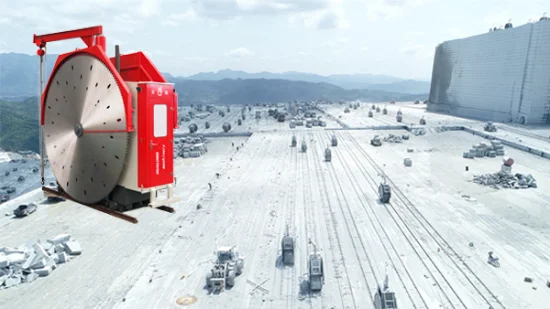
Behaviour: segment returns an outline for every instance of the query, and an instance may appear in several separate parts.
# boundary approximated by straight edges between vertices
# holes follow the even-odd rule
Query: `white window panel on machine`
[[[163,104],[155,104],[154,107],[154,137],[165,137],[167,134],[168,125],[167,118],[168,115],[167,110],[167,105]]]

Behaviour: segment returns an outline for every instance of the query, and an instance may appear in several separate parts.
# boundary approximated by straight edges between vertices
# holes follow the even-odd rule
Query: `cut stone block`
[[[48,254],[49,256],[50,254],[50,256],[55,254],[55,246],[51,246],[50,248],[46,250]]]
[[[55,253],[57,253],[64,252],[65,250],[65,248],[63,244],[59,244],[55,245]]]
[[[82,249],[80,245],[77,241],[73,240],[70,240],[64,244],[65,248],[65,252],[66,252],[71,255],[80,255],[82,251]]]
[[[23,249],[19,248],[7,248],[4,250],[4,254],[6,255],[13,254],[23,254],[27,252]]]
[[[40,277],[44,277],[49,275],[50,273],[51,275],[52,269],[49,267],[43,267],[45,268],[40,268],[35,270],[35,273],[39,275]]]
[[[41,245],[42,244],[36,243],[34,245],[33,243],[33,248],[37,256],[37,257],[42,258],[47,258],[48,256],[48,254]]]
[[[6,256],[10,264],[16,264],[23,263],[26,261],[26,257],[25,253],[13,253]]]
[[[68,261],[68,257],[65,252],[59,252],[61,253],[57,253],[58,260],[57,263],[62,264],[62,263],[66,263]]]
[[[36,261],[29,267],[32,269],[37,269],[44,268],[47,264],[47,262],[45,258],[41,258]]]
[[[23,264],[22,266],[24,270],[25,269],[30,268],[33,263],[33,262],[36,258],[36,253],[33,252],[28,258],[27,256],[27,259]]]
[[[40,243],[41,245],[44,249],[45,250],[47,251],[51,249],[50,248],[54,246],[51,242],[47,241],[48,242]]]
[[[7,257],[8,256],[0,256],[0,268],[5,268],[9,266],[10,262]]]
[[[27,283],[29,283],[34,281],[40,276],[36,273],[34,272],[32,273],[31,273],[25,276],[24,281]]]
[[[15,275],[15,276],[8,277],[4,283],[5,286],[8,287],[16,286],[20,284],[21,284],[22,277],[19,275]]]
[[[8,268],[3,268],[5,269],[0,269],[0,277],[2,276],[6,276],[6,278],[12,275],[13,271],[12,270]]]
[[[50,259],[46,261],[46,267],[50,267],[53,271],[54,270],[58,267],[57,266],[56,262],[55,262],[53,257],[50,258]]]
[[[22,274],[23,269],[21,264],[11,264],[13,265],[9,265],[11,266],[9,267],[12,272],[12,274]]]
[[[71,239],[71,235],[69,234],[61,234],[51,239],[48,239],[47,241],[55,245],[67,242]]]

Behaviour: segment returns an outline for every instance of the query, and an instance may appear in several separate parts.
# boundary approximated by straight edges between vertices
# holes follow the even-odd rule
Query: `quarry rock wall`
[[[512,122],[530,124],[541,124],[550,123],[550,19],[516,27],[487,33],[467,38],[443,42],[437,46],[434,60],[428,110],[462,117],[505,122]]]

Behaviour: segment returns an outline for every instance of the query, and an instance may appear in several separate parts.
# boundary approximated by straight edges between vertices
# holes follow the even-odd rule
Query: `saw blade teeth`
[[[129,144],[129,133],[125,132],[126,122],[124,104],[120,89],[112,73],[104,63],[89,54],[84,52],[71,55],[52,72],[52,81],[45,96],[44,120],[44,134],[47,153],[53,162],[52,167],[53,172],[63,190],[75,200],[84,204],[92,204],[103,200],[116,186],[124,170]]]

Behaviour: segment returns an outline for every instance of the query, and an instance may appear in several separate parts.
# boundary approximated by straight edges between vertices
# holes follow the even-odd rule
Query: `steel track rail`
[[[494,309],[496,304],[499,308],[507,309],[498,298],[460,256],[433,226],[421,213],[416,207],[397,186],[388,176],[387,180],[392,186],[392,190],[397,198],[404,207],[404,209],[410,212],[413,216],[421,225],[428,234],[438,245],[444,253],[451,261],[455,267],[459,270],[484,301]],[[354,138],[348,132],[348,135],[363,155],[378,172],[383,172],[379,165],[375,162]],[[483,287],[483,288],[488,295],[487,297],[482,290],[478,288],[478,284]]]
[[[389,259],[392,266],[412,303],[414,308],[428,308],[424,298],[421,293],[407,268],[407,267],[385,229],[384,226],[376,214],[371,204],[367,202],[368,207],[370,211],[367,211],[367,207],[361,198],[360,201],[370,223],[374,227],[375,225],[373,218],[374,217],[383,233],[383,235],[379,233],[379,228],[373,228],[385,252]],[[390,252],[385,244],[388,243],[392,249],[395,256],[400,263],[413,288],[413,291],[407,288],[407,285]],[[360,186],[359,187],[360,195],[355,185],[354,185],[354,189],[357,194],[361,196],[366,196],[366,194]],[[354,180],[349,179],[354,184],[358,183],[357,178],[351,173],[347,173],[349,178],[351,174]],[[420,306],[416,306],[417,299],[420,299],[421,303]],[[350,165],[346,163],[348,170],[351,170]],[[346,149],[351,150],[347,145],[343,144]],[[351,158],[356,162],[357,162],[356,158]],[[412,296],[413,293],[417,295]],[[372,217],[370,213],[372,211]],[[344,162],[348,161],[342,160]],[[364,172],[362,171],[364,176]]]
[[[443,294],[449,304],[453,308],[457,308],[446,290],[447,288],[454,295],[464,308],[467,308],[461,298],[432,258],[431,257],[428,252],[412,231],[406,221],[394,210],[396,214],[393,214],[386,206],[386,209],[394,222],[421,262],[434,280],[436,284]],[[367,171],[367,170],[356,156],[355,159],[363,169],[361,170],[366,179],[370,179],[369,184],[374,191],[377,192],[376,181]],[[442,281],[436,279],[435,273],[437,273]],[[402,227],[404,226],[409,233],[409,236]],[[401,225],[396,218],[397,216],[401,221]],[[426,263],[425,259],[428,259],[430,263]],[[384,204],[389,205],[393,208],[392,204]],[[411,235],[414,241],[411,241]]]
[[[273,190],[270,190],[269,194],[272,198],[269,200],[278,200],[280,191],[280,186],[278,186],[277,169],[282,166],[281,161],[284,162],[286,161],[284,156],[277,156],[276,160],[270,160],[269,163],[264,165],[264,174],[274,173],[274,180],[271,182],[274,188]],[[261,227],[259,231],[258,235],[263,235],[266,228],[270,219],[274,220],[269,211],[265,211],[260,219],[262,220]],[[267,151],[259,158],[265,158],[278,151],[279,145],[275,142],[271,140],[269,147],[265,147]],[[254,266],[259,266],[262,270],[267,259],[267,258],[261,254],[259,260],[255,260]],[[245,225],[241,228],[244,229],[243,232],[236,235],[244,235],[250,232],[250,227]],[[257,222],[256,216],[251,222]],[[259,243],[255,243],[256,246],[260,245]],[[266,207],[269,205],[261,205]],[[263,251],[265,255],[266,250]],[[243,150],[239,150],[240,153]],[[255,250],[256,252],[259,250]]]
[[[295,219],[295,210],[297,205],[296,200],[297,182],[297,175],[296,171],[298,170],[298,149],[294,148],[292,152],[294,167],[290,166],[295,175],[291,175],[291,199],[292,203],[290,206],[290,212],[288,216],[289,227],[289,231],[294,237],[294,245],[296,251],[296,239],[297,233],[290,232],[296,228]],[[292,264],[291,271],[291,275],[290,276],[292,284],[287,285],[286,305],[285,308],[293,309],[296,308],[296,298],[292,296],[296,287],[297,278],[296,277],[296,266]],[[293,256],[296,258],[296,255]]]
[[[302,154],[305,156],[306,164],[307,185],[305,186],[306,190],[304,197],[309,197],[309,200],[304,199],[304,211],[306,223],[305,227],[306,237],[306,248],[308,248],[307,246],[309,238],[309,233],[311,233],[316,246],[319,246],[317,231],[315,227],[315,223],[313,221],[313,207],[308,211],[308,207],[312,207],[311,198],[312,194],[311,181],[311,177],[309,161],[308,151]],[[321,290],[318,294],[319,300],[322,304]],[[313,309],[314,305],[310,298],[310,304]],[[310,297],[318,293],[313,294],[310,290],[309,297]],[[307,136],[311,138],[311,132],[308,132]],[[325,277],[326,273],[323,273],[323,277]],[[307,257],[309,260],[309,253]],[[309,150],[311,151],[311,145]]]
[[[349,204],[346,197],[341,183],[337,176],[337,172],[331,163],[329,166],[329,176],[332,182],[335,186],[335,193],[340,192],[342,199],[338,198],[338,204],[344,220],[353,247],[362,273],[373,305],[374,305],[374,301],[373,292],[375,288],[370,286],[367,280],[367,272],[363,266],[358,251],[362,249],[374,279],[377,284],[380,282],[376,274],[376,272],[368,255],[368,251],[360,235],[359,229],[353,215]],[[357,246],[352,233],[351,225],[353,225],[353,229],[357,235],[356,239],[359,240],[361,248]],[[346,206],[347,212],[345,211],[341,201],[343,200]],[[349,219],[345,218],[349,216]]]
[[[352,285],[350,280],[340,239],[336,226],[337,226],[337,221],[328,194],[328,188],[325,177],[323,175],[321,164],[319,159],[319,155],[317,152],[317,147],[311,151],[314,151],[315,167],[317,178],[320,179],[323,187],[321,188],[320,192],[324,192],[324,197],[326,197],[326,203],[329,209],[329,216],[325,216],[325,222],[327,226],[327,233],[329,237],[329,242],[331,243],[331,247],[333,247],[333,238],[330,232],[330,227],[334,234],[340,257],[345,273],[345,277],[347,278],[347,282],[352,301],[353,308],[358,308],[353,291]],[[342,308],[349,308],[344,301],[345,297],[340,279],[337,273],[337,281],[340,294],[341,298],[341,302]],[[362,261],[358,260],[359,264]],[[368,281],[367,284],[368,287]]]

